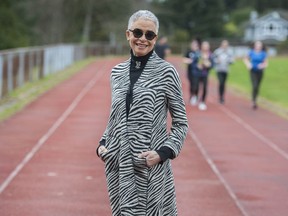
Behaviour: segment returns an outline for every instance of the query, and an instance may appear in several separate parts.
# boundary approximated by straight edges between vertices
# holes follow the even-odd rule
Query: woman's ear
[[[158,34],[155,38],[154,45],[156,44],[158,39]]]
[[[127,29],[126,32],[126,38],[128,42],[130,39],[130,33]]]

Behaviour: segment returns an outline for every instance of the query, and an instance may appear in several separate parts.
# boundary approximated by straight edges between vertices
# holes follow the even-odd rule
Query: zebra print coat
[[[125,100],[130,81],[129,76],[130,59],[114,67],[111,74],[111,85],[112,97],[110,117],[104,134],[102,138],[106,140],[105,147],[109,150],[101,155],[105,163],[105,168],[107,183],[112,211],[114,216],[172,216],[177,215],[176,201],[173,176],[171,168],[170,159],[164,162],[148,168],[144,159],[137,158],[142,151],[157,150],[162,146],[166,146],[173,150],[174,157],[178,156],[182,147],[187,131],[188,127],[180,80],[177,72],[169,63],[159,58],[154,52],[150,57],[141,75],[135,84],[133,91],[133,100],[128,117],[126,117],[126,107]],[[172,117],[172,126],[169,134],[167,131],[167,115],[168,109]]]

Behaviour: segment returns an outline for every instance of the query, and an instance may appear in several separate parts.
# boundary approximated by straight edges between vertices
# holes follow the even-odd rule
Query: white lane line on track
[[[193,140],[194,140],[198,148],[205,159],[213,171],[219,179],[220,181],[224,186],[230,196],[235,203],[238,208],[243,215],[244,216],[249,216],[248,212],[245,209],[241,203],[238,199],[236,195],[223,176],[211,158],[208,154],[204,147],[204,146],[193,131],[190,128],[188,133]]]
[[[288,153],[287,153],[274,143],[264,136],[254,128],[237,115],[225,107],[221,106],[220,105],[220,110],[230,117],[232,119],[238,123],[255,136],[268,146],[271,148],[287,160],[288,160]]]
[[[0,188],[0,194],[4,191],[11,182],[20,172],[23,168],[32,158],[41,147],[53,134],[61,125],[67,118],[77,106],[84,97],[90,90],[95,84],[98,79],[101,78],[105,71],[105,67],[108,65],[102,65],[102,67],[99,71],[92,79],[81,91],[69,106],[64,112],[56,121],[48,131],[39,139],[37,143],[17,166],[10,174],[1,185]]]

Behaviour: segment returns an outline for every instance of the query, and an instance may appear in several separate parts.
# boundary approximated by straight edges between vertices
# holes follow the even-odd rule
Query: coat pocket
[[[109,135],[106,138],[106,144],[107,152],[102,153],[100,156],[103,160],[105,163],[106,169],[117,169],[119,166],[119,155],[120,143],[120,139],[117,138]]]

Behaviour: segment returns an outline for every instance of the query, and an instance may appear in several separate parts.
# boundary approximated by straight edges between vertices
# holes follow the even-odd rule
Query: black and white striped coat
[[[170,160],[154,166],[150,168],[146,166],[145,159],[139,159],[138,156],[141,152],[151,150],[157,150],[162,146],[166,146],[173,150],[174,157],[177,157],[182,147],[188,128],[185,107],[182,95],[181,84],[178,74],[172,65],[161,59],[154,52],[150,57],[141,75],[134,86],[133,93],[133,99],[128,118],[126,118],[126,95],[130,84],[129,77],[130,59],[114,67],[111,74],[111,85],[112,97],[110,117],[104,134],[102,138],[106,140],[105,147],[109,150],[101,155],[105,163],[105,169],[112,212],[114,216],[172,216],[177,215],[176,201],[173,176],[171,168]],[[167,131],[167,115],[168,109],[172,117],[172,126],[169,133]]]

